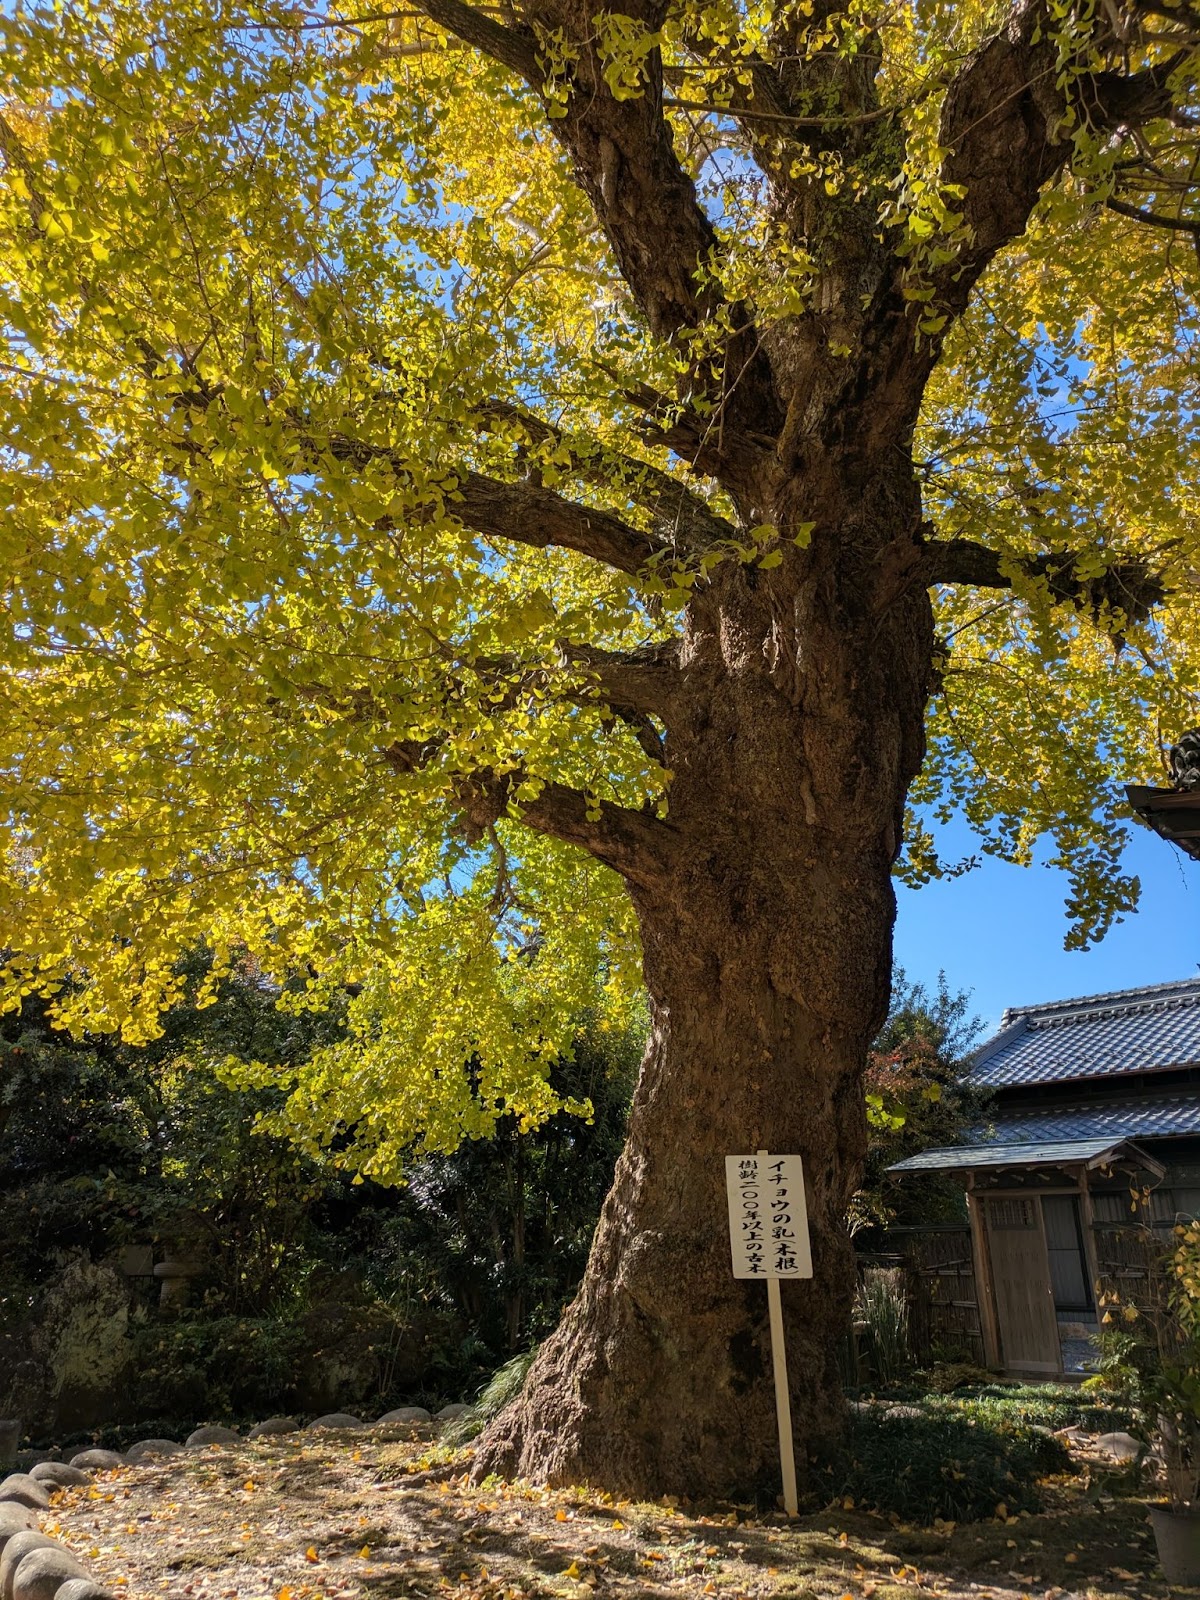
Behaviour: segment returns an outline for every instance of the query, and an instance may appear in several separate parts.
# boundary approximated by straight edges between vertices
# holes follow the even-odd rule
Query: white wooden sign
[[[789,1516],[798,1515],[797,1487],[780,1288],[781,1278],[812,1278],[813,1274],[801,1156],[772,1154],[762,1149],[753,1155],[727,1155],[726,1160],[727,1197],[734,1278],[764,1280],[767,1286],[769,1318],[784,1505]]]
[[[809,1278],[813,1276],[801,1156],[760,1153],[749,1155],[729,1155],[725,1157],[733,1275],[738,1279]]]

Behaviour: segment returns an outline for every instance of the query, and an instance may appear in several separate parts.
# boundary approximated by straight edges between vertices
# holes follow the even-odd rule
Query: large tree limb
[[[495,422],[512,425],[532,443],[565,446],[573,455],[571,471],[584,481],[609,487],[616,481],[624,492],[653,517],[657,533],[667,543],[702,550],[717,542],[738,538],[738,528],[710,508],[702,496],[677,477],[652,464],[605,447],[602,451],[576,447],[565,430],[509,401],[498,399],[483,403],[476,412],[485,426]]]
[[[1121,611],[1130,623],[1144,622],[1168,594],[1161,576],[1143,559],[1135,557],[1113,562],[1096,576],[1080,577],[1076,552],[1050,552],[1031,557],[1010,557],[968,538],[928,542],[924,547],[925,575],[929,584],[961,584],[982,588],[1011,589],[1023,578],[1045,581],[1054,601],[1070,604],[1097,617]]]
[[[671,640],[626,651],[612,651],[593,646],[565,643],[560,646],[564,659],[585,669],[594,679],[603,701],[619,712],[629,711],[640,715],[654,715],[669,721],[683,686],[679,668],[679,640]]]
[[[711,269],[720,241],[700,202],[693,182],[675,154],[672,129],[663,112],[663,68],[659,49],[652,49],[641,59],[642,91],[619,99],[606,79],[602,37],[592,0],[527,0],[521,28],[505,28],[484,18],[465,0],[416,0],[433,21],[519,72],[553,112],[547,125],[572,158],[576,180],[587,195],[625,281],[652,332],[669,342],[724,313],[727,326],[715,371],[699,367],[684,381],[684,391],[705,395],[708,427],[703,446],[693,457],[735,492],[745,491],[764,455],[751,441],[757,435],[774,438],[783,418],[771,368],[748,309],[728,303]],[[630,0],[621,11],[653,32],[662,20],[652,0]],[[554,58],[535,41],[553,37],[562,43]],[[551,103],[550,95],[566,88],[565,102]]]
[[[463,500],[450,502],[450,512],[483,537],[505,540],[540,549],[554,546],[570,550],[632,575],[643,571],[652,558],[668,553],[669,545],[630,526],[612,513],[580,505],[530,481],[509,484],[470,471],[460,478],[459,489]]]
[[[470,842],[483,837],[500,819],[509,816],[542,833],[588,851],[634,885],[649,887],[669,871],[676,841],[672,829],[650,811],[634,811],[610,801],[591,797],[563,782],[546,782],[531,798],[518,798],[517,789],[528,780],[521,770],[503,774],[484,769],[455,778],[453,786]],[[406,740],[393,743],[381,752],[396,772],[406,775],[430,766],[439,753],[440,743]]]
[[[641,719],[651,715],[667,721],[676,707],[682,687],[679,665],[679,640],[668,640],[625,651],[610,650],[562,639],[555,644],[560,668],[579,668],[575,682],[560,682],[554,667],[516,655],[464,657],[455,653],[452,664],[456,672],[467,671],[504,688],[505,700],[491,703],[497,710],[518,703],[523,694],[535,693],[544,696],[547,690],[558,700],[585,706],[602,706]]]
[[[509,541],[544,550],[552,546],[568,549],[631,575],[641,572],[653,558],[667,554],[671,547],[662,540],[631,526],[613,513],[581,505],[532,480],[508,483],[468,469],[455,471],[456,486],[446,504],[449,512],[483,537]],[[381,459],[389,462],[399,474],[407,471],[408,461],[394,449],[338,434],[323,442],[309,435],[307,446],[316,461],[325,452],[336,460],[364,465]]]
[[[1099,131],[1139,125],[1171,114],[1172,105],[1166,82],[1180,59],[1178,55],[1140,72],[1096,71],[1060,83],[1063,72],[1045,0],[1018,0],[1005,27],[969,57],[947,90],[941,121],[940,142],[950,150],[943,167],[942,182],[963,187],[962,210],[973,240],[943,275],[943,291],[948,303],[961,309],[976,279],[998,250],[1022,233],[1044,185],[1070,160],[1073,130],[1067,116],[1072,108]]]

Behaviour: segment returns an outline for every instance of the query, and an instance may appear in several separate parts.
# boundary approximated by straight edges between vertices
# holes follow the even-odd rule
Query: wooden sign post
[[[811,1278],[813,1274],[801,1159],[799,1155],[774,1155],[762,1149],[754,1155],[727,1155],[726,1160],[727,1197],[734,1278],[766,1280],[784,1504],[789,1516],[799,1514],[781,1299],[779,1284],[781,1278]]]

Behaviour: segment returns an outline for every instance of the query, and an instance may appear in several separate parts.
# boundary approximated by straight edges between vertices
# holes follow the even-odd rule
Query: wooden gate
[[[1040,1374],[1058,1374],[1063,1370],[1040,1198],[1035,1195],[986,1195],[984,1211],[1002,1359],[1005,1369]]]

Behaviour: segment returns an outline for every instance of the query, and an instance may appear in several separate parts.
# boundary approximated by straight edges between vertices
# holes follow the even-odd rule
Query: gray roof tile
[[[1194,979],[1005,1011],[1000,1031],[977,1052],[967,1073],[970,1082],[995,1089],[1157,1071],[1200,1064],[1200,980]]]
[[[954,1147],[928,1150],[892,1165],[886,1170],[893,1172],[948,1171],[1007,1166],[1035,1166],[1085,1163],[1119,1151],[1125,1141],[1102,1137],[1082,1140],[1048,1141],[1042,1144],[1025,1143]]]
[[[971,1135],[972,1143],[990,1138],[1002,1143],[1041,1142],[1048,1140],[1107,1138],[1141,1139],[1200,1135],[1200,1088],[1172,1093],[1147,1095],[1134,1099],[1121,1098],[1066,1107],[1033,1108],[1022,1110],[997,1110],[987,1127]]]

